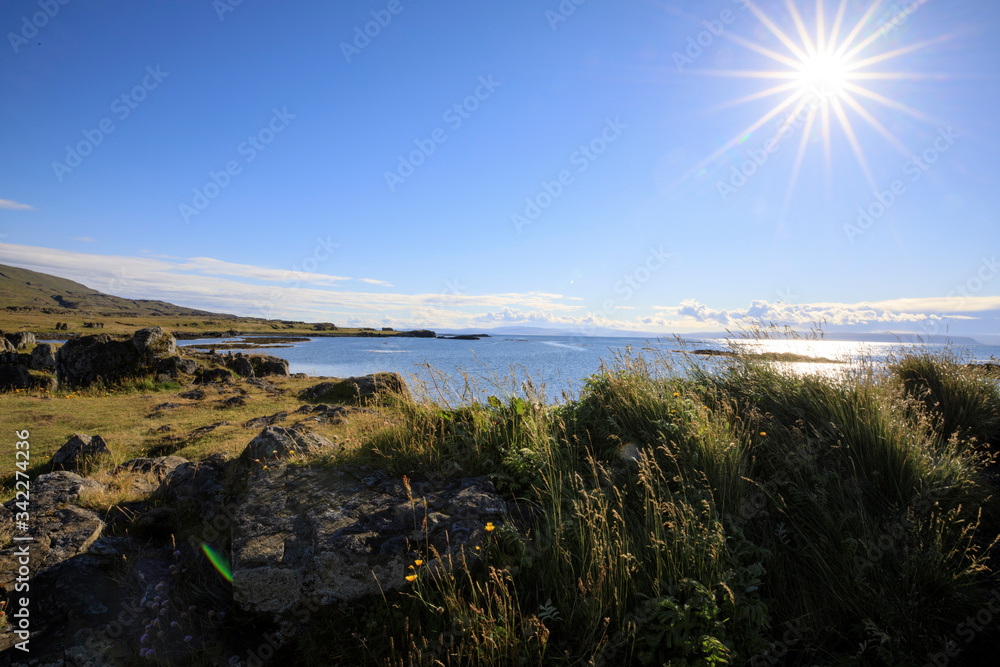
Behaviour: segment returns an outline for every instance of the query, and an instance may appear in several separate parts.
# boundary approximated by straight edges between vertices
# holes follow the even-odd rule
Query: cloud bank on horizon
[[[826,331],[970,335],[993,333],[1000,318],[1000,297],[973,295],[959,287],[949,296],[902,299],[872,303],[795,303],[755,300],[746,308],[719,309],[688,298],[677,304],[654,306],[649,313],[633,312],[636,307],[609,303],[596,312],[583,306],[576,297],[544,292],[464,294],[456,284],[450,292],[415,294],[384,291],[393,286],[386,281],[237,264],[206,257],[178,258],[161,256],[121,257],[0,243],[0,262],[72,280],[94,289],[123,298],[162,300],[189,307],[246,316],[279,319],[301,319],[311,322],[330,321],[351,326],[432,327],[442,329],[486,328],[519,325],[575,331],[582,334],[595,330],[646,333],[720,332],[758,323],[806,329],[821,323]],[[984,258],[984,267],[1000,272],[995,258]]]

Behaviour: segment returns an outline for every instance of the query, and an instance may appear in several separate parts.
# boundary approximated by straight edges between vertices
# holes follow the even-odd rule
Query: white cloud
[[[62,277],[82,283],[96,290],[128,298],[162,300],[189,307],[259,317],[319,320],[362,318],[368,321],[381,321],[388,317],[419,319],[435,326],[459,326],[472,322],[476,312],[514,305],[529,310],[568,311],[579,307],[562,302],[562,295],[539,292],[490,294],[485,295],[372,293],[328,289],[351,278],[273,269],[225,262],[210,258],[173,259],[169,258],[106,256],[46,248],[5,244],[0,247],[0,262]]]
[[[13,210],[35,210],[34,207],[11,200],[0,199],[0,209]]]
[[[407,294],[396,291],[361,292],[338,289],[353,278],[245,265],[204,257],[184,259],[165,256],[111,256],[27,246],[1,244],[0,262],[71,279],[103,292],[134,299],[157,299],[199,309],[258,317],[343,322],[431,328],[467,328],[518,324],[574,330],[584,334],[594,327],[665,334],[731,329],[754,323],[792,326],[801,330],[825,321],[825,326],[860,331],[944,331],[949,323],[982,329],[1000,315],[1000,297],[911,298],[871,303],[824,303],[796,304],[753,301],[745,308],[717,309],[689,298],[674,306],[657,306],[649,309],[621,306],[608,311],[588,312],[579,298],[546,292],[508,292],[491,294],[437,293]],[[367,285],[394,287],[385,281],[366,278],[356,280]]]
[[[905,323],[910,324],[944,319],[944,312],[935,312],[926,306],[943,305],[940,299],[908,300],[911,310],[901,310],[899,302],[844,304],[840,303],[789,304],[764,301],[752,301],[749,307],[743,309],[723,310],[713,309],[694,300],[683,301],[679,307],[656,307],[659,311],[677,316],[682,316],[701,323],[729,326],[755,322],[772,323],[777,325],[806,326],[823,323],[834,326],[849,326]],[[969,310],[967,302],[963,310]]]

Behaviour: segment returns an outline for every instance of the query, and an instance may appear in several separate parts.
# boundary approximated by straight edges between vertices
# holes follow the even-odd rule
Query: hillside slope
[[[126,299],[105,294],[73,281],[21,268],[0,265],[0,308],[51,308],[111,315],[126,313],[132,313],[139,316],[210,316],[214,313],[179,306],[161,301]]]

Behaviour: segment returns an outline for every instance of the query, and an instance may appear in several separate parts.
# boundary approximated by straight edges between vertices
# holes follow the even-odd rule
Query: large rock
[[[221,368],[206,370],[198,376],[195,381],[196,384],[211,384],[231,381],[233,378],[233,373],[227,369]]]
[[[95,463],[100,459],[111,454],[111,451],[101,436],[89,436],[84,434],[76,433],[54,454],[50,462],[54,470],[84,470]]]
[[[68,386],[85,386],[100,381],[107,383],[116,383],[128,378],[156,372],[158,362],[162,359],[176,354],[175,340],[159,326],[135,332],[131,339],[122,340],[105,334],[75,338],[60,347],[56,355],[56,367],[59,383]]]
[[[328,468],[303,468],[284,465],[255,471],[236,511],[232,535],[234,599],[248,610],[283,613],[306,602],[331,605],[403,588],[416,558],[426,561],[422,568],[450,570],[477,558],[475,547],[485,541],[487,522],[499,519],[507,509],[487,477],[443,482],[410,499],[403,481],[376,476],[368,477]]]
[[[215,454],[199,462],[184,462],[173,468],[166,476],[156,491],[157,496],[165,502],[196,511],[206,520],[211,519],[223,506],[224,489],[222,481],[229,460],[223,454]]]
[[[56,359],[55,355],[56,347],[51,344],[43,343],[38,345],[31,351],[30,362],[30,367],[32,370],[45,371],[54,371],[56,366]]]
[[[0,391],[9,391],[19,389],[27,389],[35,386],[35,380],[24,366],[7,364],[0,364]]]
[[[227,356],[226,361],[226,366],[238,375],[247,378],[255,377],[254,370],[249,358],[243,355],[237,356]]]
[[[161,327],[152,327],[136,331],[133,335],[131,342],[139,355],[145,359],[162,358],[177,355],[176,341],[171,334]]]
[[[25,349],[36,343],[36,337],[34,333],[28,332],[18,332],[16,333],[5,333],[4,337],[12,346],[16,350],[20,350]]]
[[[66,471],[60,471],[39,476],[31,485],[30,516],[27,532],[20,530],[13,531],[15,537],[27,534],[34,539],[31,543],[31,556],[28,566],[32,575],[40,571],[51,568],[86,551],[100,536],[105,526],[94,512],[70,504],[78,499],[81,492],[86,489],[103,489],[102,484]],[[11,592],[18,571],[17,552],[19,546],[17,542],[0,552],[0,591]],[[5,503],[6,509],[13,514],[22,511],[17,505],[18,498]]]
[[[259,378],[274,376],[289,376],[289,361],[274,356],[254,355],[250,359],[254,369],[255,376]]]
[[[160,359],[157,363],[157,373],[167,375],[173,378],[177,378],[182,374],[189,375],[193,375],[202,367],[197,361],[179,356],[173,356]]]
[[[240,457],[243,462],[272,462],[287,458],[292,455],[326,450],[332,453],[334,446],[332,442],[323,437],[310,433],[301,432],[295,429],[267,426],[246,447]]]
[[[289,361],[272,356],[258,355],[246,355],[242,353],[237,353],[225,356],[225,363],[227,367],[239,375],[246,378],[260,378],[272,376],[289,376]]]
[[[330,382],[324,382],[306,389],[300,393],[300,398],[307,401],[329,403],[345,403],[356,402],[365,403],[386,395],[395,395],[410,399],[410,391],[400,376],[395,373],[378,373],[376,374]]]

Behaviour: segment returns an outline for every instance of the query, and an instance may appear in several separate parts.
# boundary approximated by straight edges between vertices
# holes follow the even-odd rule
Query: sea
[[[418,395],[450,403],[463,403],[488,397],[531,396],[556,404],[577,398],[587,379],[605,368],[613,368],[628,358],[640,356],[659,373],[682,373],[689,363],[718,367],[724,362],[719,358],[690,354],[696,350],[731,350],[735,347],[755,352],[788,352],[838,363],[782,363],[792,372],[837,375],[865,361],[881,364],[906,351],[945,351],[970,364],[1000,360],[1000,346],[978,344],[956,345],[785,339],[755,340],[544,336],[536,335],[500,335],[476,340],[397,338],[316,337],[293,345],[256,348],[246,352],[276,356],[289,361],[291,373],[303,373],[310,376],[344,378],[380,372],[395,372],[402,375]],[[253,341],[252,337],[179,341],[183,346]]]

